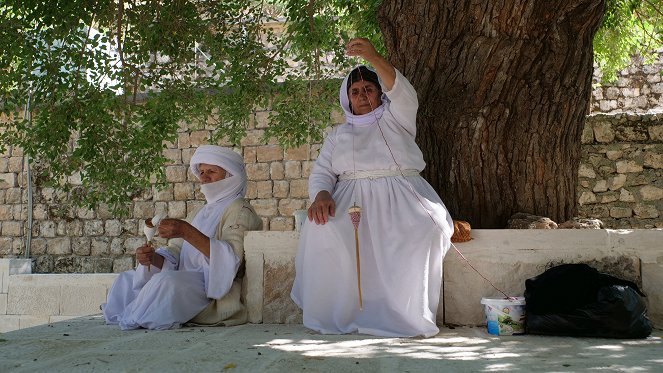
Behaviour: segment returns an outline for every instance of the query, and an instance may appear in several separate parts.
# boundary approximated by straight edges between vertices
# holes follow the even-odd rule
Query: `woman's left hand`
[[[164,219],[159,222],[158,228],[159,236],[165,238],[186,238],[187,234],[193,227],[187,222],[183,220],[179,219]]]

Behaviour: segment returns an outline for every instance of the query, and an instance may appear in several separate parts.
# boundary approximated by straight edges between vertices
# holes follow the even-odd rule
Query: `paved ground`
[[[524,336],[497,337],[487,334],[484,328],[443,329],[436,337],[425,339],[383,338],[361,335],[328,336],[316,334],[299,325],[268,325],[254,324],[224,328],[187,328],[171,331],[148,331],[142,330],[123,332],[114,327],[104,325],[101,317],[87,317],[0,334],[0,372],[135,372],[144,371],[177,372],[422,372],[434,371],[455,372],[495,372],[499,371],[544,372],[663,372],[663,331],[658,330],[646,340],[620,340],[558,337]]]

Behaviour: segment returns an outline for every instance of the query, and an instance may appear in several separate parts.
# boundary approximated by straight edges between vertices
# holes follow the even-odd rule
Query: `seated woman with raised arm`
[[[453,232],[452,220],[436,191],[418,174],[426,166],[421,152],[415,141],[417,107],[417,94],[406,78],[378,53],[367,39],[353,39],[346,46],[348,55],[362,57],[374,66],[377,74],[363,65],[355,69],[344,79],[340,89],[340,101],[348,123],[334,128],[325,140],[309,179],[309,192],[312,203],[308,211],[309,219],[302,228],[296,263],[296,277],[291,296],[302,309],[304,325],[321,333],[359,333],[383,336],[432,336],[438,333],[436,318],[442,279],[442,260],[450,245],[449,239]],[[361,207],[361,217],[357,227],[359,247],[362,302],[358,298],[358,278],[355,235],[355,228],[347,212],[355,203]]]

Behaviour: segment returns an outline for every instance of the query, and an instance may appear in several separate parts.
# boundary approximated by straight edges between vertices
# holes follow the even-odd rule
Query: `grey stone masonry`
[[[622,114],[595,114],[588,117],[582,137],[582,160],[579,168],[578,205],[580,217],[600,218],[609,228],[663,228],[663,114]]]
[[[652,112],[663,112],[663,49],[657,52],[658,57],[652,64],[644,64],[641,57],[633,57],[633,65],[618,73],[617,81],[607,84],[601,84],[601,71],[595,68],[594,77],[594,87],[590,107],[591,113],[637,112],[641,113]]]

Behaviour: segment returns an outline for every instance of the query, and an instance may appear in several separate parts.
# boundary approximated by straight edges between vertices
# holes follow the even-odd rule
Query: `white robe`
[[[334,128],[325,140],[309,180],[309,193],[312,201],[320,190],[330,191],[336,203],[336,216],[323,226],[307,220],[302,228],[296,260],[296,277],[291,295],[296,304],[303,310],[303,325],[322,333],[358,333],[382,336],[431,336],[437,334],[436,317],[442,279],[442,260],[449,247],[453,228],[452,219],[434,189],[421,176],[396,176],[338,181],[337,176],[345,172],[379,170],[398,170],[377,124],[373,121],[366,124],[345,124]],[[417,102],[416,91],[397,70],[396,82],[387,96],[379,122],[386,141],[402,169],[421,171],[425,165],[422,154],[415,142]],[[361,263],[361,283],[363,295],[363,312],[359,308],[356,267],[354,230],[347,210],[356,201],[362,210],[359,232]]]
[[[108,324],[117,324],[124,330],[143,328],[160,330],[178,328],[184,323],[190,320],[209,305],[212,300],[222,298],[230,291],[241,261],[229,243],[223,240],[217,239],[220,220],[225,210],[233,201],[227,200],[204,205],[194,218],[191,224],[210,238],[210,258],[207,257],[184,240],[178,257],[166,248],[160,248],[156,251],[165,258],[162,270],[152,265],[149,272],[146,266],[140,265],[134,270],[123,272],[114,283],[109,293],[107,303],[102,306],[104,315]]]

